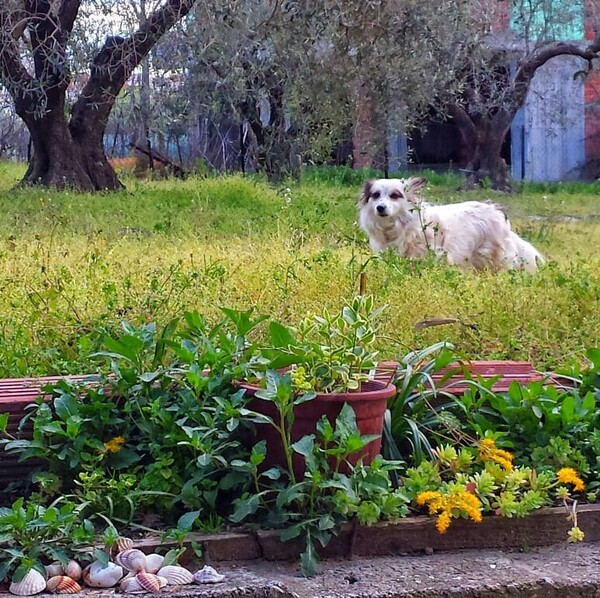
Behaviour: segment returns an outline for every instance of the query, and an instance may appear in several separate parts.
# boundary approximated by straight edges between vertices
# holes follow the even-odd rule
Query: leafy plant
[[[569,533],[569,541],[583,540],[583,533],[577,526],[574,495],[583,492],[585,485],[573,468],[562,468],[557,471],[547,469],[539,471],[527,466],[513,466],[513,454],[497,447],[493,438],[484,438],[479,440],[469,439],[469,446],[440,445],[434,452],[434,458],[408,470],[404,482],[404,490],[417,507],[428,507],[429,514],[437,515],[436,526],[440,533],[446,532],[453,518],[467,518],[477,523],[481,522],[483,513],[490,512],[508,517],[522,517],[541,506],[553,504],[557,501],[562,501],[572,515],[573,526]]]
[[[511,447],[520,462],[537,467],[574,467],[593,483],[600,477],[600,436],[598,432],[600,425],[600,392],[598,388],[597,366],[592,362],[592,367],[569,376],[570,384],[560,387],[539,380],[523,385],[513,381],[506,393],[496,393],[491,390],[493,381],[465,381],[469,386],[467,392],[451,397],[452,404],[446,406],[446,411],[456,417],[452,420],[446,415],[444,422],[447,431],[451,425],[458,430],[471,435],[484,436],[493,435],[497,438],[502,438],[505,445]],[[592,349],[589,354],[596,355]]]
[[[168,522],[185,508],[198,509],[207,521],[213,520],[228,501],[219,498],[247,485],[249,478],[229,472],[230,460],[246,458],[247,450],[241,440],[250,432],[243,392],[233,386],[232,379],[244,376],[245,353],[249,348],[248,333],[264,319],[251,313],[224,309],[224,318],[215,326],[209,326],[198,313],[185,313],[186,328],[180,330],[175,319],[158,334],[153,324],[137,328],[124,323],[124,334],[117,338],[106,337],[104,350],[96,355],[109,359],[112,374],[85,385],[60,382],[50,389],[55,397],[49,402],[39,400],[27,417],[33,424],[32,440],[11,440],[6,449],[20,452],[21,459],[38,458],[46,464],[46,470],[35,476],[42,492],[48,495],[65,494],[93,513],[103,513],[108,517],[127,524],[143,510],[154,510]]]
[[[49,506],[45,507],[33,501],[25,502],[24,498],[19,498],[9,507],[0,507],[0,581],[12,574],[14,580],[19,580],[33,567],[44,573],[42,559],[57,560],[66,565],[68,559],[74,557],[74,551],[91,543],[94,537],[95,530],[90,521],[82,518],[80,507],[69,501],[60,500]]]
[[[412,464],[418,464],[425,458],[433,455],[429,432],[438,425],[438,414],[444,409],[452,398],[448,392],[438,390],[432,376],[433,374],[456,360],[452,344],[440,342],[423,349],[410,352],[402,357],[392,379],[397,389],[397,394],[389,401],[389,408],[384,421],[383,453],[387,458],[406,461]]]
[[[304,575],[311,576],[316,573],[317,553],[315,542],[324,547],[343,522],[351,518],[365,525],[384,519],[395,519],[406,514],[406,500],[403,494],[390,486],[389,471],[399,465],[378,457],[367,467],[359,460],[354,464],[355,456],[375,437],[361,435],[357,426],[355,413],[349,404],[345,403],[334,425],[324,415],[317,424],[316,435],[307,435],[295,442],[291,443],[291,430],[294,406],[312,398],[310,394],[299,395],[294,391],[291,373],[280,374],[274,371],[267,371],[267,388],[260,392],[261,399],[272,401],[278,411],[276,420],[262,414],[255,420],[274,427],[281,439],[285,457],[286,467],[261,468],[266,456],[267,447],[264,441],[255,446],[247,463],[237,462],[231,463],[235,468],[247,471],[252,475],[254,491],[243,494],[235,503],[236,507],[231,519],[238,523],[250,517],[270,526],[282,528],[281,539],[288,540],[303,536],[306,547],[301,557],[301,568]],[[302,456],[305,466],[303,479],[297,479],[293,461],[293,454]]]
[[[334,314],[325,309],[322,314],[304,319],[295,330],[275,321],[271,322],[269,328],[269,345],[261,349],[259,357],[250,365],[255,375],[262,376],[268,370],[292,368],[292,381],[294,389],[301,392],[312,391],[324,393],[353,391],[358,389],[363,381],[369,380],[369,371],[375,369],[377,352],[374,348],[378,330],[377,319],[383,308],[375,308],[373,297],[356,296],[351,302],[343,306],[340,312]]]

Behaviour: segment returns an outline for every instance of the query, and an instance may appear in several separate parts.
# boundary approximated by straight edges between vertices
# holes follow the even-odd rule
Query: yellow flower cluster
[[[122,446],[125,442],[125,438],[119,436],[111,439],[111,440],[104,443],[104,446],[107,451],[112,453],[116,453],[121,450]]]
[[[574,490],[579,492],[583,491],[585,487],[584,483],[577,473],[574,468],[561,468],[557,473],[557,478],[558,482],[563,483],[569,483],[574,486]]]
[[[498,449],[495,444],[494,440],[487,438],[479,441],[478,445],[479,447],[479,459],[482,461],[492,461],[497,463],[507,471],[513,471],[513,466],[512,462],[513,458],[512,454],[502,449]]]
[[[430,516],[439,513],[436,523],[436,527],[439,533],[445,533],[449,526],[453,515],[458,511],[460,515],[465,514],[477,523],[482,522],[481,504],[475,495],[464,490],[460,490],[456,489],[445,495],[437,491],[427,491],[419,493],[416,499],[417,504],[421,506],[428,504]]]

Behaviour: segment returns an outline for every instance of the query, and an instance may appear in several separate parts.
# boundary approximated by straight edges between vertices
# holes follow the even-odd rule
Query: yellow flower
[[[108,452],[116,453],[120,451],[125,441],[124,437],[119,436],[113,438],[109,441],[104,443],[104,446]]]
[[[482,521],[481,505],[477,497],[468,491],[455,489],[451,491],[448,495],[433,491],[422,492],[417,495],[416,500],[417,504],[421,506],[428,504],[429,514],[433,515],[441,511],[436,522],[436,528],[441,533],[445,533],[449,527],[452,517],[466,514],[471,520],[478,523]]]
[[[438,518],[436,522],[436,528],[441,535],[446,532],[450,524],[451,518],[451,514],[447,511],[443,511]]]
[[[558,482],[563,483],[571,483],[574,487],[575,491],[583,491],[585,487],[584,483],[573,468],[561,468],[557,473],[557,478]]]
[[[497,463],[507,471],[512,471],[513,467],[512,463],[513,455],[507,451],[496,447],[494,440],[487,438],[479,441],[479,457],[481,461],[492,461]]]
[[[442,497],[441,493],[434,491],[425,491],[418,494],[416,498],[416,501],[419,506],[423,506],[428,503],[435,501],[441,501]]]
[[[574,527],[569,530],[568,535],[568,539],[567,541],[572,543],[576,542],[580,542],[584,540],[585,536],[584,532],[578,527]]]

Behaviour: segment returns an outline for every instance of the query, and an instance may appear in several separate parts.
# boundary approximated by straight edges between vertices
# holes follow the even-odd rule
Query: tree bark
[[[133,71],[166,31],[190,11],[196,0],[168,0],[145,20],[136,32],[127,38],[109,37],[92,62],[89,79],[74,105],[69,120],[66,109],[66,91],[70,82],[66,59],[67,43],[82,0],[24,0],[24,11],[16,12],[0,8],[0,75],[14,101],[17,113],[24,121],[31,135],[33,150],[28,168],[22,183],[90,191],[115,190],[123,187],[105,155],[103,139],[109,115],[120,91]],[[28,24],[34,68],[34,74],[30,74],[21,62],[17,25],[24,21]]]
[[[291,143],[286,127],[284,108],[284,91],[283,84],[277,80],[275,73],[267,72],[265,76],[265,86],[268,90],[268,97],[270,112],[269,122],[266,126],[262,123],[257,99],[254,93],[249,93],[241,108],[241,113],[247,121],[254,135],[256,143],[256,166],[257,170],[264,173],[269,181],[274,183],[279,182],[292,172],[291,157]],[[249,82],[249,89],[256,88]]]
[[[483,116],[470,116],[461,105],[454,104],[449,107],[449,111],[461,133],[463,144],[469,156],[466,168],[466,180],[464,186],[468,188],[487,185],[488,181],[492,189],[508,192],[512,191],[512,185],[509,167],[501,156],[502,147],[509,130],[514,115],[509,111],[500,109],[495,114]]]

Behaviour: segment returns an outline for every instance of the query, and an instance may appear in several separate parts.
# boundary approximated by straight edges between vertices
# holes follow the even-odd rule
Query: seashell
[[[48,578],[56,576],[64,575],[65,571],[63,565],[59,561],[55,561],[50,564],[44,567],[46,574]]]
[[[124,572],[122,567],[114,563],[110,562],[105,565],[98,561],[94,561],[83,570],[82,577],[86,585],[97,588],[107,588],[115,586],[123,576]]]
[[[116,541],[114,547],[113,547],[116,554],[120,553],[133,548],[134,542],[131,538],[125,537],[119,537]]]
[[[80,564],[76,561],[72,559],[68,561],[67,565],[64,570],[64,575],[69,577],[76,581],[80,581],[82,574],[82,568]]]
[[[167,581],[165,578],[146,572],[141,572],[133,577],[128,577],[123,580],[120,585],[120,591],[128,593],[144,593],[151,592],[155,593],[159,592],[161,588],[167,586]]]
[[[164,560],[164,556],[155,553],[151,553],[153,554],[146,555],[146,571],[150,573],[157,573],[162,566]]]
[[[146,555],[141,551],[137,549],[128,549],[117,554],[115,558],[115,562],[126,570],[138,573],[141,571],[146,571],[147,564],[146,559]]]
[[[22,579],[18,582],[12,582],[9,587],[10,593],[21,596],[29,596],[37,594],[43,591],[46,587],[46,581],[44,575],[35,569],[30,569]]]
[[[146,590],[142,587],[137,579],[137,575],[132,577],[127,577],[121,581],[119,588],[120,587],[121,592],[128,593],[146,593]]]
[[[156,593],[160,591],[162,586],[167,585],[162,583],[161,578],[157,575],[143,571],[140,571],[136,576],[137,581],[142,588],[149,592]]]
[[[160,587],[163,588],[168,585],[168,580],[163,576],[158,576],[157,574],[158,580],[159,578]]]
[[[190,584],[194,581],[194,577],[192,573],[183,567],[176,565],[168,565],[160,569],[157,574],[167,579],[168,585],[183,585]]]
[[[220,574],[212,567],[206,564],[202,569],[195,573],[193,577],[195,582],[201,584],[210,584],[219,583],[225,580],[225,576]]]
[[[81,591],[81,587],[79,583],[71,577],[64,575],[59,575],[49,578],[46,584],[46,590],[50,592],[64,594],[74,594]]]

